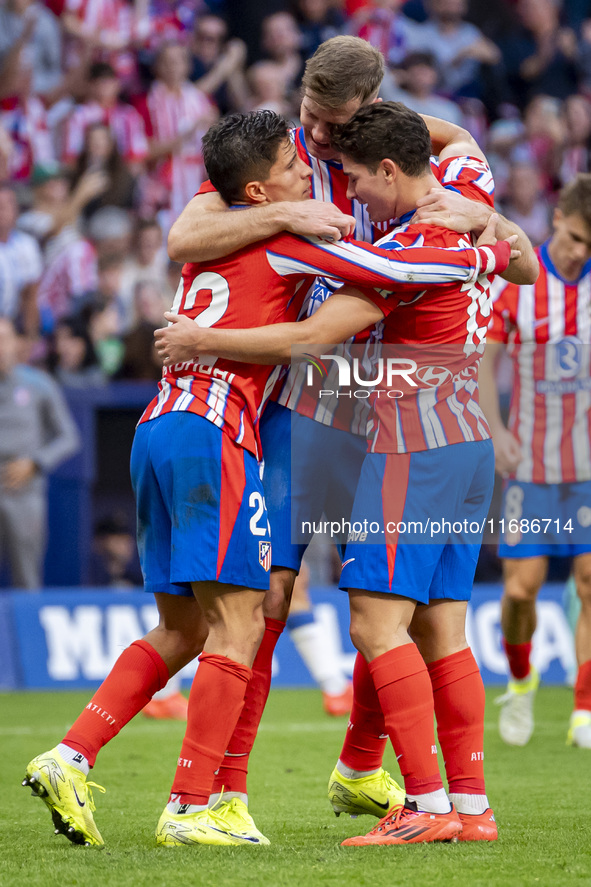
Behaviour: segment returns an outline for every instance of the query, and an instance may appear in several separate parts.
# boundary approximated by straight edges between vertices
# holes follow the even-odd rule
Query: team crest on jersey
[[[271,543],[267,542],[259,541],[259,562],[265,571],[269,572],[271,567]]]

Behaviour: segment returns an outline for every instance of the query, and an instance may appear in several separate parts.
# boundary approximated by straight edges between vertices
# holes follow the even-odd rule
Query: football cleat
[[[165,809],[156,828],[156,841],[159,846],[174,846],[198,844],[219,845],[248,845],[252,846],[269,845],[269,841],[256,827],[244,802],[237,798],[227,801],[220,801],[214,807],[193,813],[174,814]]]
[[[462,832],[462,823],[453,805],[449,813],[441,814],[419,811],[415,803],[407,800],[404,806],[398,807],[385,817],[366,835],[348,838],[340,846],[398,845],[431,842],[457,842]]]
[[[179,692],[162,699],[152,699],[142,710],[142,714],[146,717],[154,719],[167,719],[187,721],[188,700],[184,695]]]
[[[92,815],[95,810],[91,787],[95,788],[104,793],[106,789],[92,782],[87,782],[85,774],[64,761],[56,748],[33,759],[28,765],[22,785],[30,787],[33,793],[42,799],[50,810],[55,829],[55,834],[62,834],[74,844],[95,846],[100,847],[105,844],[96,826]]]
[[[496,699],[495,703],[501,706],[499,721],[499,730],[501,738],[509,745],[524,746],[530,741],[534,728],[533,703],[540,679],[537,671],[532,665],[529,677],[522,681],[509,680],[506,693]]]
[[[329,780],[328,789],[328,797],[336,816],[346,813],[352,816],[367,814],[382,818],[394,807],[404,804],[405,792],[392,778],[388,772],[383,769],[372,775],[353,779],[346,778],[335,767]]]
[[[495,841],[498,837],[498,831],[494,815],[493,810],[489,808],[481,814],[469,814],[459,813],[459,818],[462,824],[462,832],[457,839],[460,841]]]
[[[583,710],[575,710],[571,715],[567,739],[567,745],[571,745],[577,747],[591,749],[591,712]]]
[[[350,681],[343,692],[339,694],[334,694],[323,692],[323,704],[324,710],[328,715],[337,717],[350,714],[353,702],[353,686]]]

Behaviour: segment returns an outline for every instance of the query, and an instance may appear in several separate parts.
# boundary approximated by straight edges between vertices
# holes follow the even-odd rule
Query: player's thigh
[[[428,526],[433,510],[433,483],[438,474],[429,461],[427,474],[421,470],[422,453],[392,454],[368,453],[364,461],[351,516],[351,532],[347,544],[340,583],[342,589],[359,588],[374,592],[389,593],[409,598],[420,603],[428,603],[429,591],[444,545],[430,541]],[[431,458],[437,463],[438,458],[435,452]]]
[[[250,588],[268,589],[271,563],[271,547],[269,527],[259,465],[253,454],[238,445],[211,423],[199,416],[185,413],[172,413],[146,424],[160,423],[151,435],[149,453],[154,475],[170,522],[170,534],[165,543],[169,548],[169,584],[190,592],[192,582],[216,582]]]

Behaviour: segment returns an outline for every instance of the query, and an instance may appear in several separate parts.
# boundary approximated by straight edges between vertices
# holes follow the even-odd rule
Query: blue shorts
[[[131,453],[131,474],[137,509],[138,548],[146,591],[192,596],[190,582],[213,581],[262,590],[268,589],[271,560],[270,534],[258,462],[252,454],[236,444],[216,426],[204,418],[188,412],[171,412],[140,425],[136,430]]]
[[[318,527],[325,521],[338,523],[349,519],[359,476],[368,446],[364,438],[320,423],[272,401],[266,408],[261,419],[260,431],[264,460],[263,482],[273,541],[273,566],[288,568],[299,571],[304,553]],[[335,532],[333,538],[342,555],[346,539],[346,534]]]
[[[469,600],[494,482],[494,454],[492,442],[488,440],[450,445],[438,449],[407,454],[368,454],[364,463],[352,513],[350,540],[347,545],[340,583],[342,589],[356,588],[374,592],[391,593],[425,604],[434,599]]]
[[[540,484],[510,480],[504,483],[499,554],[500,558],[520,558],[544,556],[561,557],[571,557],[591,552],[591,480],[572,483]]]

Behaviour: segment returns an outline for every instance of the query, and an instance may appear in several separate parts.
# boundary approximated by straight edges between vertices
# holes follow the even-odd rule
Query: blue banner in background
[[[93,688],[102,681],[123,649],[157,624],[157,611],[152,597],[140,591],[116,592],[111,590],[65,589],[32,593],[8,592],[0,599],[0,688],[57,689]],[[571,680],[576,668],[572,633],[562,606],[563,585],[547,585],[541,591],[538,602],[538,627],[534,638],[533,659],[546,683],[561,684]],[[475,589],[469,610],[467,627],[469,641],[480,666],[485,684],[503,684],[506,680],[506,664],[500,641],[500,586],[479,584]],[[348,602],[346,593],[330,588],[311,588],[310,595],[315,615],[324,628],[325,644],[331,644],[348,674],[352,673],[355,654],[348,632]],[[273,685],[279,687],[313,687],[313,681],[285,631],[277,646],[273,671]],[[188,684],[196,667],[190,664],[182,673]]]

